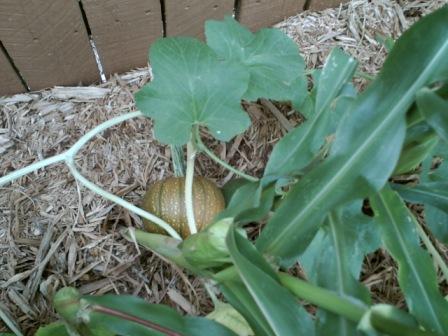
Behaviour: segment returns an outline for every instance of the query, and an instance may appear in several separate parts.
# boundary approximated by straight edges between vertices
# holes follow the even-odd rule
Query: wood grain
[[[211,19],[223,19],[225,15],[232,15],[234,7],[234,0],[165,0],[166,34],[168,36],[191,36],[200,38],[204,38],[204,21]]]
[[[4,52],[0,48],[0,96],[10,95],[21,92],[25,92],[25,88],[10,63]]]
[[[121,73],[133,68],[145,66],[148,61],[148,51],[149,45],[157,39],[163,36],[163,27],[160,0],[82,0],[83,5],[88,19],[94,41],[99,53],[102,64],[106,75],[114,73]]]
[[[266,0],[241,0],[240,5],[238,19],[241,23],[253,31],[259,30],[260,28],[269,27],[283,20],[288,17],[298,14],[302,11],[306,0],[278,0],[274,1]]]
[[[333,8],[338,7],[341,3],[345,3],[349,0],[312,0],[308,9],[311,11],[320,11],[329,8]]]
[[[0,39],[30,88],[36,90],[57,85],[77,85],[81,83],[87,84],[99,79],[97,67],[84,25],[77,0],[0,0]]]

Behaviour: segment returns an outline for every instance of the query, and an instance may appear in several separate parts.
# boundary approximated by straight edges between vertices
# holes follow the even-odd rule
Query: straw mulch
[[[75,286],[84,294],[127,293],[140,296],[151,302],[168,304],[187,314],[205,314],[213,308],[199,279],[184,274],[177,268],[124,240],[119,233],[120,227],[141,227],[141,219],[78,185],[63,164],[58,164],[28,175],[1,189],[0,199],[0,308],[27,334],[33,334],[40,324],[46,324],[56,318],[50,302],[53,293],[63,286]],[[122,76],[116,76],[103,84],[86,88],[57,88],[0,99],[0,176],[19,168],[66,150],[83,134],[101,122],[135,109],[132,93],[149,80],[149,69],[138,69]],[[375,32],[396,38],[417,19],[441,6],[447,0],[417,1],[403,1],[375,0],[371,1],[353,1],[346,5],[318,13],[304,12],[277,25],[297,41],[309,67],[320,67],[332,47],[339,46],[360,60],[360,69],[370,74],[377,73],[387,52],[375,39]],[[87,144],[78,156],[77,163],[85,176],[107,190],[138,205],[148,183],[172,175],[169,149],[153,140],[151,120],[139,118],[116,126]],[[245,106],[253,121],[252,127],[244,134],[227,143],[208,142],[218,155],[240,169],[254,175],[260,175],[273,145],[285,132],[285,123],[278,111],[293,125],[300,121],[287,105],[259,102]],[[372,290],[375,301],[390,302],[403,306],[403,300],[396,283],[394,263],[382,252],[367,258],[363,276],[364,282]],[[201,155],[198,160],[197,173],[208,177],[221,185],[234,176]],[[6,330],[0,321],[0,331]],[[357,80],[361,87],[365,80]]]

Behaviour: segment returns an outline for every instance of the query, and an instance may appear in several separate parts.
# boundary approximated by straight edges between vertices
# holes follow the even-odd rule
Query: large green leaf
[[[414,217],[397,194],[389,188],[385,188],[371,199],[372,206],[374,210],[376,222],[380,227],[384,244],[398,264],[398,280],[407,302],[410,311],[427,330],[448,334],[448,303],[439,292],[436,273],[429,254],[420,247],[419,239],[415,227],[416,223]]]
[[[433,91],[428,89],[423,89],[418,93],[417,98],[417,103],[419,110],[426,120],[434,129],[441,138],[446,142],[448,142],[448,101],[444,99],[438,95]]]
[[[448,70],[448,30],[445,25],[448,20],[448,8],[447,6],[423,18],[401,36],[386,61],[382,70],[370,87],[356,99],[350,113],[347,113],[339,125],[329,158],[303,177],[291,190],[264,229],[257,242],[257,246],[262,252],[279,257],[285,266],[292,264],[308,245],[329,211],[334,207],[348,201],[361,198],[382,188],[393,171],[398,160],[406,129],[405,114],[413,102],[416,93],[424,86],[433,81],[439,71]]]
[[[135,95],[137,107],[146,115],[155,120],[155,136],[161,142],[176,145],[181,145],[189,142],[192,125],[205,125],[216,139],[227,141],[237,134],[243,132],[250,124],[250,119],[240,106],[240,101],[247,88],[249,77],[249,73],[245,67],[236,63],[225,63],[219,60],[216,54],[206,45],[192,38],[177,37],[160,39],[151,46],[150,59],[154,75],[154,80],[145,86]]]
[[[305,81],[304,75],[304,62],[300,54],[296,43],[279,30],[275,29],[263,29],[254,34],[229,16],[222,21],[208,20],[205,25],[205,32],[208,45],[222,58],[231,62],[243,65],[250,73],[250,79],[247,91],[244,95],[244,99],[253,100],[260,98],[267,98],[279,100],[292,100],[293,90],[307,91],[305,86],[301,84]]]
[[[350,108],[351,100],[343,99],[336,104],[335,100],[341,92],[347,82],[351,80],[357,64],[355,60],[347,55],[339,49],[333,49],[326,62],[322,71],[318,77],[316,88],[316,99],[314,107],[314,112],[304,124],[300,125],[285,136],[279,142],[274,148],[271,154],[265,170],[264,175],[286,175],[299,170],[307,165],[315,156],[319,148],[323,145],[325,136],[333,132],[336,128],[338,121],[346,110]],[[348,95],[345,91],[344,95]]]
[[[267,263],[250,242],[234,230],[230,230],[227,239],[228,248],[237,271],[250,295],[271,329],[274,335],[314,335],[314,330],[311,318],[308,314],[293,297],[290,292],[280,285],[276,275]]]
[[[368,290],[356,280],[359,276],[361,264],[366,253],[376,249],[379,244],[379,240],[374,238],[376,234],[375,227],[370,218],[360,213],[361,202],[354,202],[341,213],[337,211],[331,212],[322,228],[315,237],[313,241],[305,252],[300,258],[300,263],[304,269],[309,280],[317,285],[334,291],[342,297],[354,297],[367,304],[371,303]],[[328,335],[343,336],[356,334],[356,324],[339,315],[322,310],[318,310],[318,335]]]

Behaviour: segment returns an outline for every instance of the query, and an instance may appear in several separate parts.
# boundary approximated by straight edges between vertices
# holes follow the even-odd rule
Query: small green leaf
[[[350,81],[356,68],[357,64],[355,60],[347,55],[341,50],[336,48],[332,51],[327,60],[322,71],[314,74],[317,80],[316,91],[316,98],[314,108],[314,112],[307,121],[290,132],[284,137],[279,142],[273,149],[265,170],[264,175],[287,175],[298,171],[306,166],[315,156],[320,147],[324,144],[325,137],[335,131],[338,122],[341,118],[342,114],[347,112],[350,108],[351,104],[351,99],[341,99],[336,104],[335,99],[342,93],[351,97],[354,93],[349,91],[342,92],[348,81]]]
[[[220,302],[217,303],[213,312],[207,315],[206,318],[213,320],[227,327],[235,332],[239,336],[253,336],[255,335],[247,322],[241,314],[233,307],[229,304]]]
[[[398,264],[399,271],[398,280],[407,302],[410,311],[427,330],[448,334],[448,303],[439,292],[436,273],[429,255],[420,245],[415,226],[415,219],[397,194],[389,188],[385,188],[370,200],[375,213],[375,219],[380,227],[384,244]]]
[[[448,243],[448,181],[436,181],[434,182],[425,182],[413,187],[409,187],[397,184],[393,185],[393,187],[406,201],[423,204],[425,205],[425,215],[426,223],[430,228],[434,235],[443,242]]]
[[[448,213],[448,181],[443,182],[441,181],[437,181],[435,182],[429,182],[418,185],[414,187],[407,187],[402,185],[396,184],[394,185],[394,189],[399,192],[400,196],[406,200],[410,202],[428,204],[432,205]]]
[[[227,242],[230,253],[235,266],[245,286],[266,320],[275,335],[314,335],[314,330],[311,318],[308,314],[296,301],[289,291],[280,285],[276,274],[267,263],[250,242],[235,231],[231,229],[227,238]]]
[[[135,241],[146,248],[159,255],[182,267],[192,270],[195,268],[187,262],[184,257],[179,247],[181,241],[177,239],[164,235],[151,233],[141,230],[130,229],[126,229],[121,233],[127,240],[133,242]]]
[[[260,220],[268,214],[273,205],[275,194],[275,185],[271,183],[263,188],[263,183],[257,182],[252,182],[250,183],[246,183],[235,191],[226,209],[218,215],[217,219],[228,218],[234,218],[234,221],[239,223],[244,224]]]
[[[389,52],[392,50],[395,43],[394,39],[389,36],[386,36],[379,33],[376,33],[375,36],[375,40],[380,43],[386,48],[387,52]]]
[[[151,46],[150,59],[154,75],[154,80],[146,85],[135,95],[137,107],[147,116],[155,119],[155,135],[158,140],[164,143],[176,145],[183,145],[189,141],[192,125],[205,125],[216,139],[226,141],[245,130],[250,124],[250,119],[242,109],[240,103],[242,97],[247,88],[249,78],[249,74],[245,67],[236,63],[225,63],[219,60],[216,54],[206,45],[192,38],[175,37],[171,38],[160,39]]]
[[[448,101],[444,99],[438,95],[433,91],[429,89],[422,89],[417,95],[417,105],[421,114],[423,115],[428,123],[437,133],[445,142],[448,142]]]
[[[235,178],[237,179],[233,179],[228,182],[221,188],[226,204],[228,204],[235,193],[239,188],[247,184],[249,184],[254,183],[242,178]]]
[[[421,122],[414,125],[407,129],[406,137],[399,160],[393,174],[396,175],[406,173],[416,168],[432,151],[439,141],[439,137],[426,122]]]
[[[437,239],[446,244],[448,244],[448,213],[426,203],[424,212],[425,222],[426,224]]]
[[[292,100],[291,94],[295,88],[300,91],[306,90],[306,86],[301,83],[305,82],[304,73],[304,62],[300,54],[296,43],[279,30],[275,29],[263,29],[254,34],[228,15],[223,21],[208,20],[205,25],[205,32],[208,45],[221,57],[225,60],[240,64],[249,70],[250,76],[249,84],[243,98],[247,100],[255,100],[259,98],[265,98],[279,100]]]
[[[67,330],[65,324],[61,322],[55,322],[43,327],[40,327],[35,336],[70,336],[70,335]],[[6,334],[2,334],[4,335],[6,336]],[[2,335],[1,333],[0,336]]]

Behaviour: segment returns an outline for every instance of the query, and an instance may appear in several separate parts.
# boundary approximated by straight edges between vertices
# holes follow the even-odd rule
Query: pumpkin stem
[[[193,184],[195,159],[197,151],[191,139],[187,144],[187,165],[186,169],[185,190],[185,205],[189,230],[191,235],[197,233],[197,228],[194,216],[193,197],[192,198],[193,192]]]

